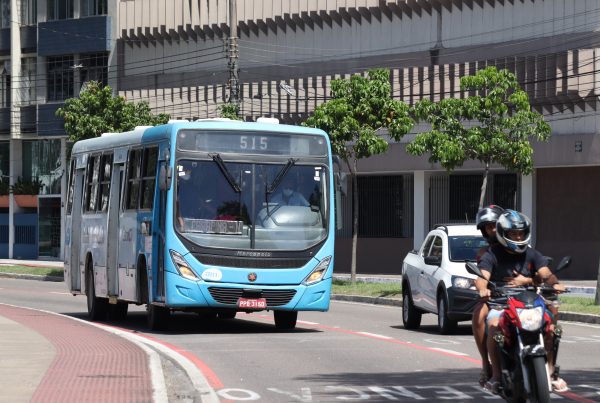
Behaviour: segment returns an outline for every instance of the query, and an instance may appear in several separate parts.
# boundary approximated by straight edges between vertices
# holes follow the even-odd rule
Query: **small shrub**
[[[16,183],[12,187],[12,193],[16,195],[38,195],[44,186],[41,180],[35,179],[28,180],[23,178],[19,177]]]

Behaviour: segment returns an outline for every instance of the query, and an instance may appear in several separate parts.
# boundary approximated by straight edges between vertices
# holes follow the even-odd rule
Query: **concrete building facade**
[[[61,0],[47,0],[37,10],[37,47],[30,47],[37,58],[39,86],[48,86],[49,70],[70,54],[76,68],[87,54],[103,54],[100,64],[106,67],[106,81],[129,101],[148,101],[154,112],[169,113],[172,118],[193,119],[218,116],[218,107],[229,99],[229,54],[237,54],[241,115],[250,121],[260,116],[273,116],[286,123],[300,123],[321,103],[328,100],[331,80],[361,74],[373,67],[390,68],[393,96],[411,105],[425,97],[436,101],[443,98],[469,96],[459,87],[459,78],[491,65],[514,71],[536,110],[543,114],[553,129],[549,143],[534,143],[535,173],[525,178],[494,166],[486,201],[522,210],[534,220],[534,244],[538,249],[557,258],[569,253],[575,260],[565,278],[596,278],[599,256],[600,222],[593,210],[600,170],[597,108],[598,104],[600,0],[589,0],[106,0],[63,0],[66,5],[73,3],[73,13],[63,20],[48,20],[48,8]],[[360,217],[358,271],[365,273],[398,273],[405,253],[420,243],[434,223],[474,221],[482,171],[481,165],[471,161],[451,174],[423,158],[410,157],[404,150],[414,133],[391,147],[387,154],[359,161]],[[349,269],[349,224],[339,233],[336,270],[343,272]],[[37,92],[37,133],[31,137],[65,138],[61,131],[39,132],[39,126],[51,118],[40,119],[40,107],[55,108],[54,101]],[[17,130],[8,135],[12,155],[18,156],[25,135]],[[12,43],[7,47],[3,29],[0,36],[6,60],[15,60]],[[344,223],[350,224],[350,196],[344,199]],[[236,49],[230,47],[231,24],[237,27]],[[9,127],[23,127],[23,112],[18,126],[11,108]],[[72,93],[86,80],[75,74]],[[65,42],[68,31],[86,40]],[[61,139],[61,155],[64,160],[66,142]],[[19,170],[16,165],[9,175],[12,179]],[[90,7],[99,13],[87,16],[88,11]]]

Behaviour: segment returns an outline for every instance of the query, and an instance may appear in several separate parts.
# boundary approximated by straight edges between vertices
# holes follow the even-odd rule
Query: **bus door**
[[[118,269],[119,233],[120,204],[123,182],[124,169],[124,162],[115,162],[113,166],[110,185],[110,193],[108,217],[107,255],[108,291],[108,296],[119,296]]]
[[[82,199],[84,192],[83,186],[85,169],[87,162],[87,155],[83,155],[81,158],[77,158],[77,160],[73,175],[73,189],[71,209],[70,253],[69,257],[70,281],[70,286],[71,290],[81,291],[81,281],[82,271],[85,270],[84,265],[80,260],[80,251],[82,220]]]
[[[170,185],[170,174],[167,174],[168,170],[168,159],[169,147],[161,147],[159,154],[158,172],[157,179],[156,194],[153,221],[154,225],[153,232],[153,249],[152,253],[156,258],[152,260],[156,266],[153,270],[156,280],[154,283],[155,288],[154,293],[156,301],[164,301],[165,297],[165,286],[164,275],[165,259],[167,259],[167,254],[165,251],[165,239],[167,192]]]

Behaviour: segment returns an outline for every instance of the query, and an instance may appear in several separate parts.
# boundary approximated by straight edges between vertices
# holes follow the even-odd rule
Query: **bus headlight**
[[[182,255],[175,251],[170,250],[170,254],[174,265],[181,276],[194,281],[199,280],[198,276],[196,275]]]
[[[331,255],[321,260],[321,261],[312,271],[305,279],[303,282],[304,285],[310,285],[315,283],[321,281],[328,268],[331,261]]]

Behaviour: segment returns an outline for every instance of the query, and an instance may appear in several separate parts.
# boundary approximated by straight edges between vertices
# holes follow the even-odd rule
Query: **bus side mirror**
[[[172,177],[171,170],[170,166],[165,166],[165,164],[161,164],[160,170],[159,173],[159,189],[162,191],[170,190]]]

